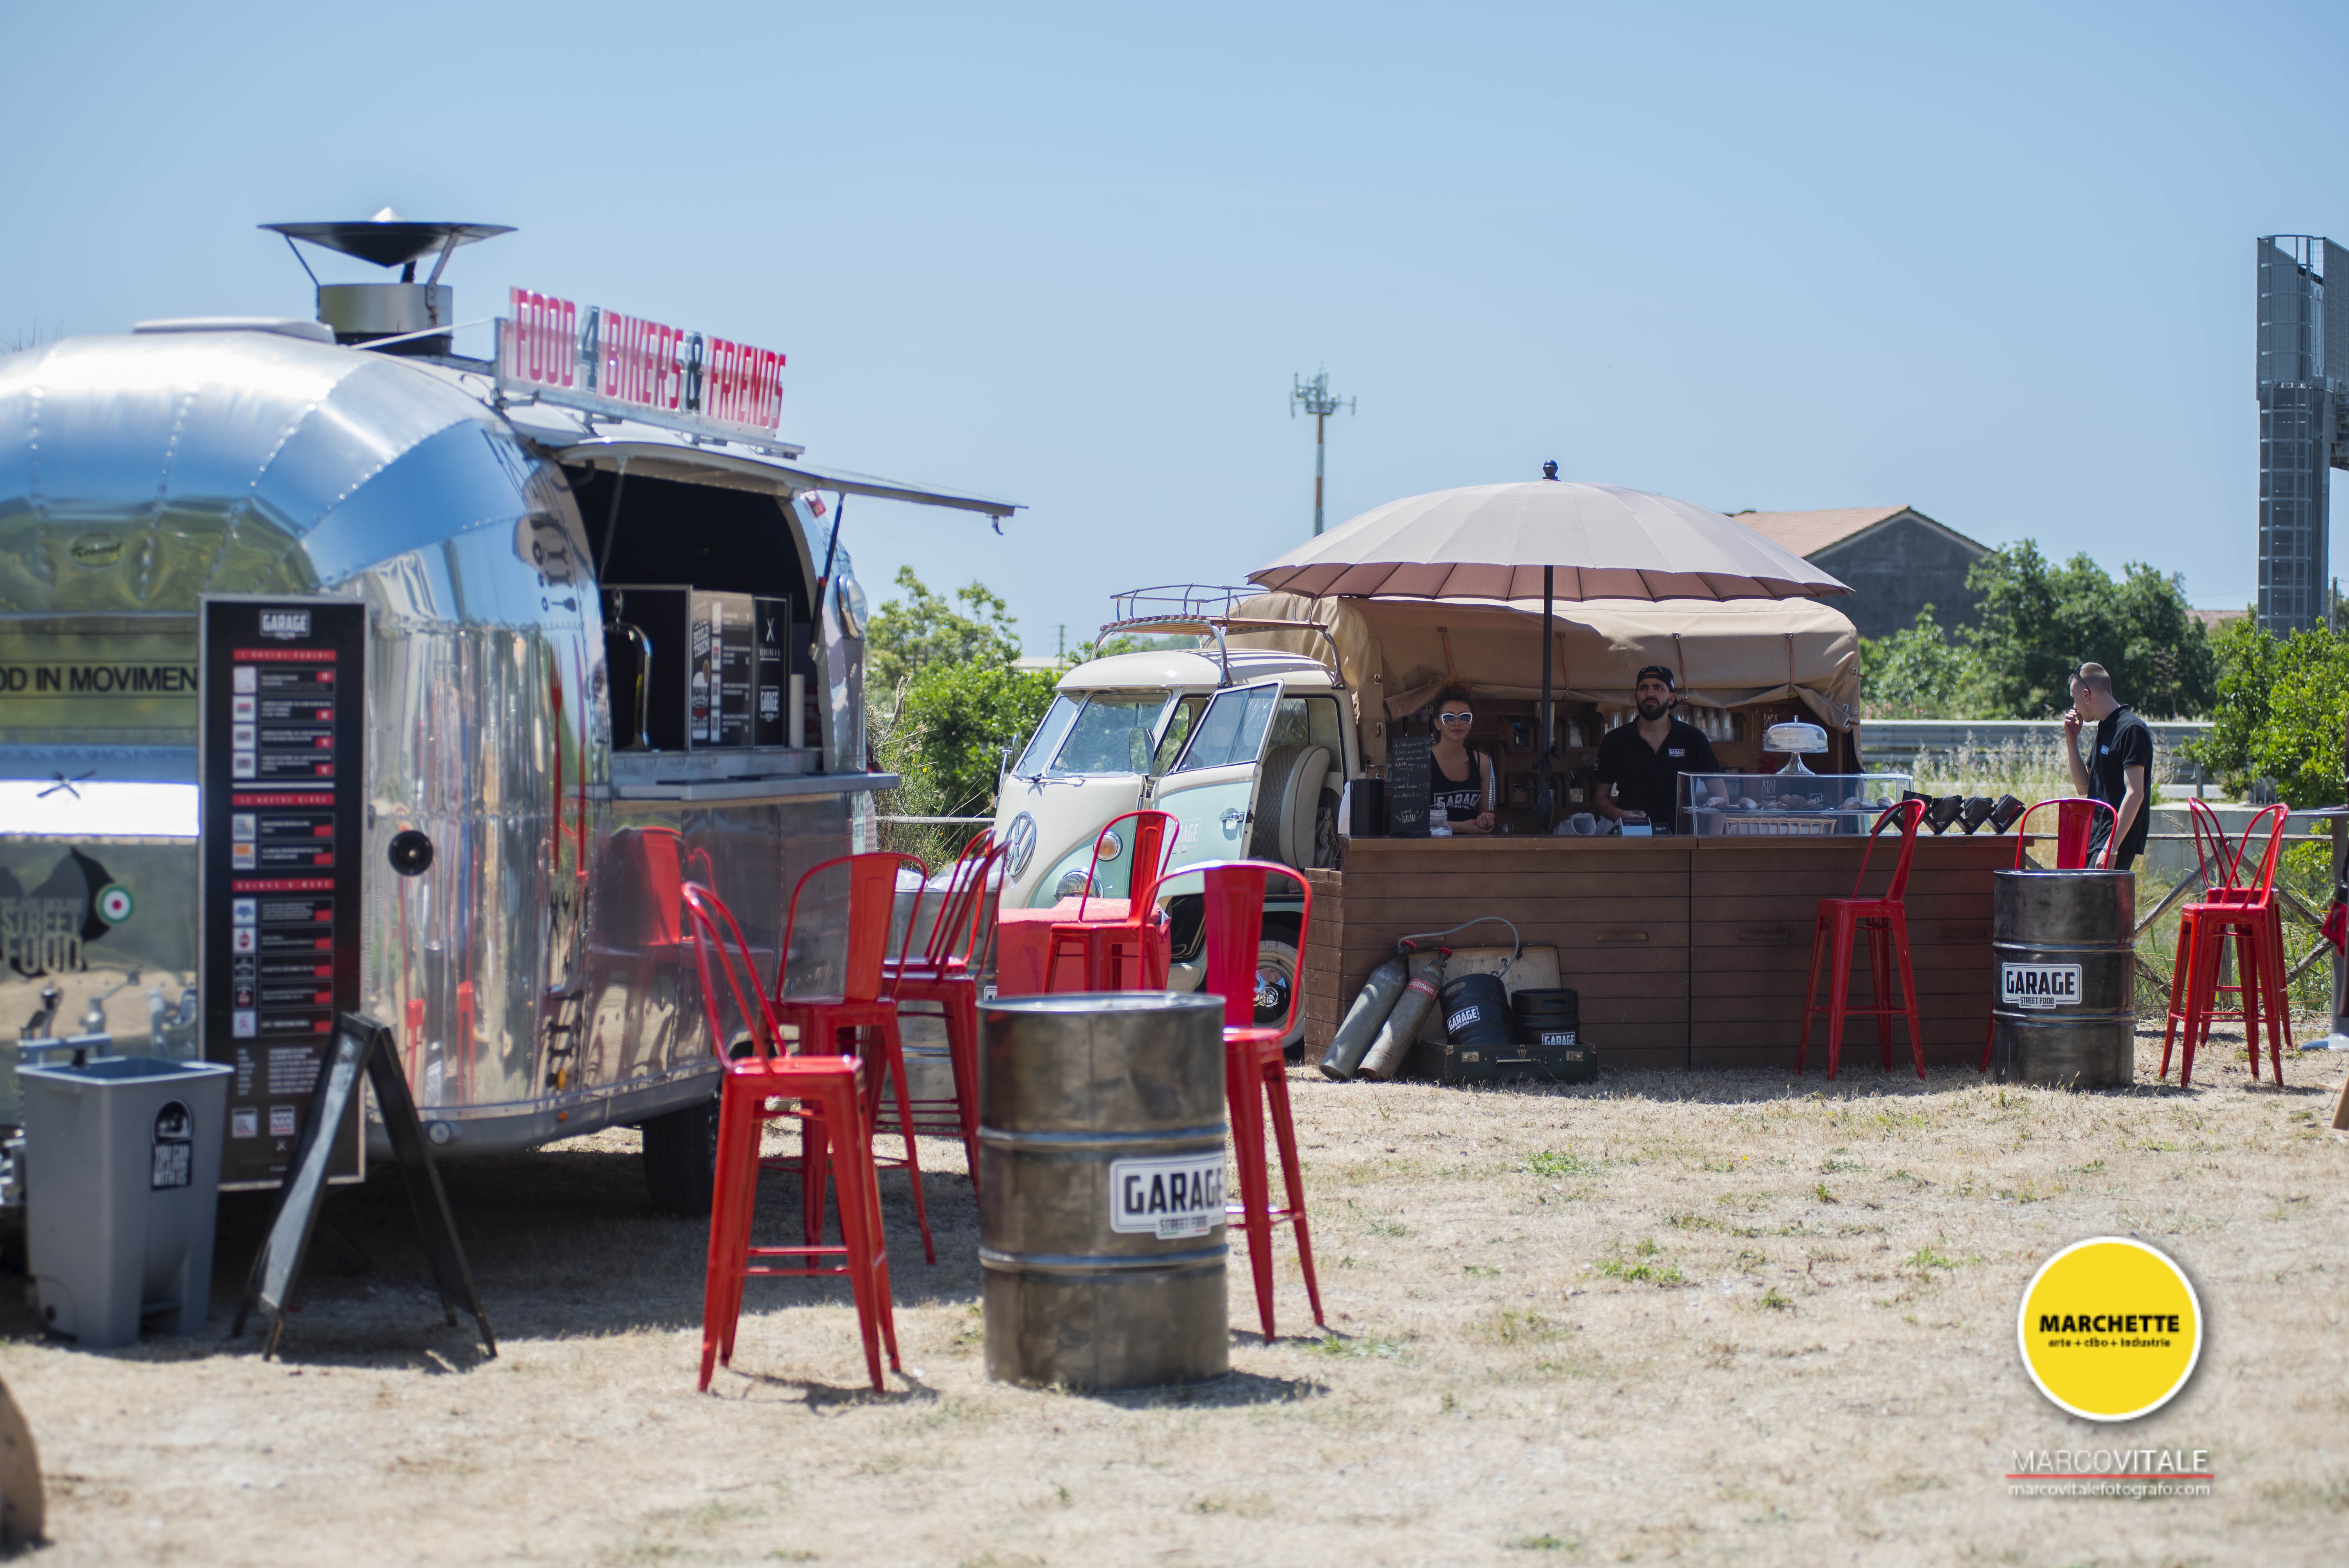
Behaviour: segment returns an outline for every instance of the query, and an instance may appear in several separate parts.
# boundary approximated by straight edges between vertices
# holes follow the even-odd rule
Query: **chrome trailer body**
[[[421,1113],[448,1153],[508,1150],[707,1102],[716,1075],[689,949],[678,944],[673,877],[646,855],[647,829],[675,829],[689,863],[699,850],[753,944],[774,951],[791,884],[804,868],[851,848],[852,814],[863,793],[893,781],[864,771],[860,627],[837,612],[846,558],[812,605],[825,542],[812,491],[833,480],[727,445],[547,409],[501,407],[486,366],[363,351],[280,330],[199,330],[67,339],[0,358],[0,1039],[104,1033],[116,1052],[196,1055],[196,609],[203,594],[332,594],[370,608],[363,1006],[398,1030]],[[709,486],[763,521],[770,593],[793,593],[795,624],[813,628],[810,745],[754,755],[615,753],[596,562],[630,521],[620,496],[691,509],[662,486]],[[411,827],[429,835],[437,852],[421,876],[392,875],[385,846]]]

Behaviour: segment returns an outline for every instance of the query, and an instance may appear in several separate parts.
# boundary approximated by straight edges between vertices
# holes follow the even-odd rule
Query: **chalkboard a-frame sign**
[[[1400,737],[1392,743],[1386,764],[1386,792],[1389,812],[1389,835],[1397,838],[1429,838],[1429,821],[1432,798],[1431,757],[1433,739],[1427,737]]]
[[[225,1190],[272,1188],[284,1181],[340,1014],[360,1006],[367,607],[353,598],[216,596],[201,600],[199,878],[203,1057],[233,1068],[220,1184]],[[356,1102],[334,1133],[328,1181],[361,1181],[365,1153]]]
[[[455,1326],[460,1309],[471,1315],[486,1354],[494,1358],[497,1350],[389,1028],[373,1017],[341,1014],[280,1191],[278,1206],[268,1234],[255,1257],[232,1334],[240,1336],[256,1311],[270,1319],[263,1358],[273,1357],[282,1346],[289,1305],[299,1283],[329,1177],[332,1129],[357,1111],[364,1086],[372,1088],[431,1269],[448,1325]]]

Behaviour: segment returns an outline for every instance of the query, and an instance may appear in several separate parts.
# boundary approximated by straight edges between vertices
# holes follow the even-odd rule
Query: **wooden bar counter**
[[[1816,900],[1850,894],[1866,841],[1862,837],[1592,839],[1505,836],[1346,841],[1340,871],[1311,872],[1315,904],[1302,976],[1308,1050],[1318,1057],[1371,971],[1392,954],[1397,938],[1494,914],[1515,922],[1526,944],[1557,947],[1561,984],[1578,991],[1583,1032],[1608,1068],[1794,1067]],[[1928,1062],[1972,1065],[1979,1059],[1992,1002],[1991,872],[2013,866],[2016,839],[1985,831],[1970,838],[1953,830],[1942,838],[1920,831],[1906,898],[1911,956]],[[1878,1059],[1873,1019],[1847,1024],[1843,1068],[1873,1068]],[[1886,833],[1870,865],[1868,892],[1880,892],[1899,852],[1897,835]],[[1458,945],[1506,945],[1507,931],[1490,925],[1453,938]],[[1815,1023],[1810,1066],[1824,1070],[1825,1019]],[[1906,1024],[1894,1020],[1896,1065],[1909,1071]],[[1855,971],[1866,968],[1865,941],[1856,947]],[[1865,1001],[1869,986],[1856,979],[1853,998]]]

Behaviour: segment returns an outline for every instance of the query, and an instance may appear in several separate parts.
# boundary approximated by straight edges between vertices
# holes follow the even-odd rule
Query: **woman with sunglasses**
[[[1442,810],[1453,834],[1489,834],[1494,831],[1496,798],[1494,766],[1489,756],[1466,745],[1475,715],[1468,686],[1454,682],[1438,692],[1434,704],[1437,736],[1431,751],[1432,790],[1431,811]]]

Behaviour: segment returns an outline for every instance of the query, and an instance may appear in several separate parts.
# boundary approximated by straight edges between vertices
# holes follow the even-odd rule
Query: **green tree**
[[[1015,623],[1002,598],[976,581],[957,591],[951,599],[930,591],[909,565],[899,568],[893,582],[905,600],[887,600],[871,615],[867,637],[867,699],[893,711],[899,688],[930,665],[1009,666],[1021,655]]]
[[[2209,637],[2187,602],[2180,574],[2163,575],[2143,562],[2128,562],[2117,582],[2085,553],[2059,565],[2047,560],[2029,540],[1987,554],[1970,570],[1968,586],[1980,599],[1981,624],[1969,637],[1981,665],[1984,692],[1994,711],[2023,717],[2053,717],[2070,707],[2067,676],[2080,662],[2095,661],[2110,670],[2120,698],[2147,717],[2193,717],[2209,711],[2217,696],[2218,662]]]
[[[2230,794],[2242,794],[2256,779],[2271,780],[2283,799],[2296,807],[2310,808],[2344,803],[2343,755],[2345,723],[2349,723],[2349,636],[2317,629],[2281,639],[2263,632],[2249,615],[2226,626],[2218,642],[2221,666],[2212,734],[2194,747],[2192,755],[2220,778]]]
[[[2260,628],[2250,614],[2224,624],[2215,642],[2220,667],[2210,734],[2187,747],[2188,755],[2219,779],[2230,795],[2240,796],[2253,778],[2251,754],[2254,742],[2269,718],[2269,694],[2283,644]]]
[[[1057,675],[1052,671],[1021,670],[1008,665],[975,660],[953,664],[933,662],[925,665],[905,684],[902,698],[877,747],[884,767],[904,778],[897,799],[900,814],[922,816],[986,815],[993,811],[1002,749],[1024,743],[1051,703]]]
[[[1983,717],[1982,668],[1971,640],[1961,634],[1955,638],[1934,620],[1932,604],[1921,608],[1913,625],[1884,638],[1861,639],[1859,646],[1864,709],[1868,717],[1933,719]]]
[[[1019,669],[1016,625],[1000,596],[976,582],[956,592],[951,600],[930,590],[908,566],[894,578],[904,599],[886,602],[871,616],[867,639],[867,693],[874,749],[884,769],[900,775],[902,785],[879,802],[882,815],[916,817],[983,816],[992,814],[1002,748],[1023,744],[1050,705],[1059,672]],[[968,836],[968,830],[890,823],[886,843],[936,863],[949,858]]]

